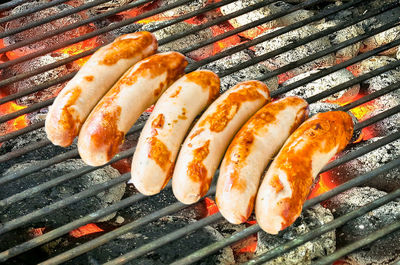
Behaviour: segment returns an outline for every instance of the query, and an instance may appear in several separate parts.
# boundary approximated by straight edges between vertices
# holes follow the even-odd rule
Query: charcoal
[[[355,24],[355,25],[350,26],[338,31],[337,31],[329,36],[332,44],[336,45],[340,43],[356,37],[365,33],[363,29],[360,25]],[[341,49],[336,52],[336,56],[337,62],[342,62],[352,58],[356,56],[359,52],[362,44],[361,42],[356,42],[358,43],[353,44]],[[333,20],[320,24],[316,26],[319,30],[324,30],[342,23],[342,21],[338,20]]]
[[[362,52],[366,52],[389,43],[400,38],[400,26],[395,26],[390,29],[383,32],[377,34],[362,41],[363,44],[360,50]],[[393,20],[397,19],[400,15],[400,8],[396,7],[389,10],[383,13],[373,17],[360,22],[360,24],[364,29],[367,32],[384,25],[388,23],[395,23]],[[389,3],[394,3],[395,1],[390,0],[386,1],[375,1],[368,4],[370,10],[374,9]],[[381,55],[395,55],[397,51],[398,46],[389,49],[384,51],[379,54]]]
[[[394,132],[400,130],[400,113],[395,114],[390,116],[383,120],[377,122],[367,128],[372,132],[374,136],[385,136]],[[366,118],[372,117],[384,111],[397,106],[400,104],[400,91],[397,90],[390,93],[384,95],[373,101],[374,103],[374,107],[372,111],[368,115]]]
[[[308,83],[307,84],[290,91],[285,94],[285,96],[292,96],[296,95],[301,97],[308,98],[312,96],[320,93],[331,88],[346,82],[355,78],[351,72],[346,69],[342,69],[321,78]],[[325,101],[332,101],[341,100],[345,102],[351,100],[358,94],[360,86],[355,84],[354,86],[336,93],[323,99]],[[284,86],[286,86],[293,83],[308,77],[313,74],[317,73],[324,69],[316,69],[296,76],[283,83]]]
[[[265,65],[257,64],[235,72],[227,76],[221,78],[221,93],[226,91],[229,88],[235,85],[239,82],[248,80],[255,79],[271,71]],[[236,66],[249,60],[253,58],[248,54],[251,53],[245,50],[233,54],[208,64],[202,67],[204,69],[208,69],[213,71],[217,73],[223,73],[225,69],[228,69],[232,67]],[[271,92],[277,89],[278,85],[278,81],[277,77],[273,77],[265,81]]]
[[[362,156],[356,158],[331,170],[331,173],[338,182],[338,183],[342,183],[380,167],[400,156],[400,141],[398,140],[387,144]],[[366,182],[362,185],[372,187],[383,191],[390,192],[400,188],[400,170],[397,168],[381,174]],[[376,137],[369,140],[347,148],[338,156],[341,157],[353,152],[358,149],[373,143],[382,138]]]
[[[136,230],[131,231],[105,244],[98,247],[93,250],[67,262],[64,264],[88,264],[88,260],[92,258],[101,264],[135,249],[143,245],[159,238],[188,225],[196,221],[188,218],[173,216],[164,216],[149,225],[143,226]],[[196,249],[199,249],[223,239],[222,235],[210,226],[206,226],[203,228],[199,229],[192,233],[185,236],[180,239],[172,241],[168,245],[161,247],[127,263],[128,264],[142,265],[153,264],[155,265],[168,264],[191,253]],[[232,251],[228,246],[212,255],[210,255],[201,261],[193,264],[234,264],[234,259]],[[56,254],[62,252],[62,249],[56,249]]]
[[[14,165],[22,163],[27,160],[44,160],[49,159],[55,156],[71,150],[77,148],[75,143],[70,146],[66,148],[61,147],[52,145],[48,145],[44,147],[36,149],[25,154],[19,157],[2,163],[0,169],[0,173],[2,173],[7,169]],[[47,138],[43,127],[39,129],[35,130],[19,136],[9,140],[3,143],[0,147],[0,155],[4,155],[10,152],[18,150],[23,148],[28,147]]]
[[[70,197],[81,191],[86,190],[99,183],[105,182],[120,176],[119,172],[108,165],[95,171],[56,186],[44,191],[37,193],[31,197],[2,209],[0,215],[0,221],[4,223],[66,198]],[[125,190],[125,182],[100,192],[94,196],[85,199],[63,208],[58,209],[57,212],[48,215],[39,220],[33,221],[30,225],[37,223],[43,224],[47,227],[57,227],[93,212],[98,209],[106,207],[120,200]],[[48,167],[38,172],[36,172],[7,184],[3,184],[0,188],[0,193],[2,198],[6,198],[22,191],[58,177],[75,171],[85,166],[85,163],[79,159],[72,159]],[[29,161],[13,166],[5,172],[5,175],[20,171],[40,163],[42,161]],[[105,221],[114,217],[115,213],[102,218],[98,221]]]
[[[182,38],[175,41],[170,42],[159,47],[159,51],[165,51],[178,50],[183,49],[209,39],[213,37],[213,35],[210,28],[200,31]],[[154,34],[158,40],[160,40],[171,35],[177,34],[191,29],[196,26],[185,22],[181,22],[154,32]],[[212,55],[213,49],[213,45],[208,45],[194,51],[188,53],[187,56],[195,60],[200,60],[208,57]],[[144,30],[148,30],[157,25],[164,22],[151,22],[144,25],[142,29]]]
[[[43,73],[38,74],[23,80],[8,85],[7,88],[10,94],[18,93],[30,88],[43,84],[47,82],[61,77],[73,71],[74,70],[79,70],[69,63],[69,65],[59,66]],[[4,74],[4,78],[10,78],[16,75],[36,70],[36,69],[69,57],[66,54],[60,53],[46,55],[29,60],[5,69]],[[27,106],[55,97],[67,83],[62,83],[19,98],[16,101],[17,104]]]
[[[41,27],[35,27],[4,38],[4,45],[6,46],[14,44],[21,41],[59,29],[82,20],[82,16],[76,12],[75,14],[62,18],[53,21],[40,26]],[[91,26],[83,26],[76,29],[68,31],[50,38],[45,39],[14,50],[6,54],[10,57],[19,57],[28,53],[50,47],[73,38],[87,33],[91,30]],[[72,6],[65,4],[61,4],[56,6],[45,9],[7,22],[5,26],[5,30],[11,30],[44,18],[56,15],[60,12],[73,8]],[[15,14],[21,12],[34,8],[42,4],[38,2],[30,1],[14,8],[11,12],[11,14]]]
[[[268,67],[273,70],[277,69],[281,67],[308,56],[310,56],[314,53],[330,47],[331,45],[328,36],[326,36],[286,52],[282,53],[263,62]],[[299,29],[291,31],[267,41],[261,43],[255,46],[256,55],[261,55],[273,51],[307,37],[318,32],[318,30],[313,25],[308,25]],[[285,75],[288,79],[300,74],[314,69],[333,65],[335,61],[334,54],[330,54],[298,67],[287,72]],[[278,29],[277,27],[276,29],[265,31],[262,36]]]
[[[397,59],[386,56],[373,56],[360,62],[353,66],[352,72],[358,76],[370,72],[387,65],[395,62]],[[376,86],[379,90],[382,86],[386,86],[394,83],[400,81],[400,67],[385,72],[377,76],[371,78],[363,82],[368,85]],[[370,90],[371,92],[376,91],[376,89],[371,88]]]
[[[361,240],[365,236],[399,220],[400,218],[400,201],[392,201],[372,211],[346,223],[337,229],[337,247]],[[350,264],[354,265],[359,264],[392,264],[393,260],[399,257],[400,249],[400,231],[397,231],[362,248],[348,255],[344,260]],[[386,192],[380,191],[374,188],[368,187],[355,187],[330,199],[326,202],[326,206],[330,209],[336,218],[367,204],[381,197],[386,195]]]
[[[262,231],[258,233],[258,238],[256,254],[259,255],[289,241],[293,240],[302,234],[306,233],[315,229],[320,226],[332,221],[333,217],[332,213],[319,204],[304,211],[298,219],[289,227],[281,232],[277,235],[272,235]],[[335,250],[335,230],[328,232],[317,238],[304,244],[297,248],[289,252],[284,254],[279,257],[263,264],[283,264],[288,265],[293,264],[309,264],[316,259],[334,252]]]
[[[89,12],[91,15],[95,15],[97,14],[106,12],[119,7],[123,6],[132,2],[137,1],[135,0],[112,0],[107,2],[96,6],[90,9]],[[85,3],[88,3],[93,1],[95,0],[84,0]]]
[[[205,0],[194,0],[190,2],[170,10],[164,12],[160,14],[161,17],[165,17],[169,18],[183,15],[188,13],[194,11],[198,10],[206,5],[207,1]],[[162,0],[162,5],[169,5],[176,2],[175,0]]]
[[[236,28],[247,24],[252,22],[272,15],[289,9],[292,6],[282,1],[277,1],[270,4],[237,17],[230,19],[229,21],[232,26]],[[281,26],[286,26],[307,18],[313,15],[313,12],[308,10],[298,10],[274,20],[265,23],[260,25],[255,28],[239,33],[239,35],[249,38],[255,38],[265,30]],[[260,0],[251,0],[249,1],[237,1],[221,7],[220,9],[223,15],[226,15],[236,11],[242,10],[244,8],[262,1]]]

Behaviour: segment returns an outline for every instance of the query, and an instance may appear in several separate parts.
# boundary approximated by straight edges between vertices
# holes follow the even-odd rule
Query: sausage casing
[[[246,221],[252,213],[255,199],[259,185],[260,179],[263,172],[273,157],[279,150],[289,136],[308,116],[308,105],[306,101],[297,97],[288,97],[267,104],[251,117],[235,136],[228,149],[221,164],[216,193],[216,203],[222,215],[230,222],[236,224],[242,223]]]
[[[87,117],[95,106],[104,95],[129,67],[142,59],[155,53],[158,47],[156,38],[150,32],[138,32],[118,37],[115,41],[101,48],[93,54],[72,79],[68,83],[59,94],[50,108],[46,118],[45,128],[48,139],[55,145],[59,145],[64,147],[70,145],[78,134],[81,127]]]
[[[336,111],[317,114],[302,124],[287,140],[267,171],[257,194],[255,209],[257,221],[263,230],[272,234],[276,234],[281,230],[291,225],[301,213],[302,206],[310,192],[310,190],[316,177],[320,171],[336,153],[344,149],[353,135],[353,122],[351,116],[344,112]]]
[[[259,81],[246,81],[238,84],[227,91],[212,103],[208,109],[203,114],[192,129],[185,141],[180,151],[173,174],[172,183],[173,191],[176,198],[183,203],[188,204],[196,202],[207,193],[214,174],[221,160],[224,153],[232,138],[244,122],[260,108],[270,100],[269,91],[266,85]]]
[[[78,150],[81,157],[85,163],[93,166],[97,166],[105,164],[117,153],[119,145],[123,142],[125,135],[139,117],[143,111],[153,104],[168,87],[182,75],[187,64],[185,57],[181,54],[176,52],[167,52],[153,55],[139,62],[130,68],[104,97],[100,100],[83,125],[78,138]]]
[[[173,170],[177,154],[187,132],[191,124],[197,115],[205,108],[219,95],[220,81],[217,75],[211,71],[201,70],[187,74],[175,82],[172,86],[167,89],[157,102],[154,109],[141,133],[132,161],[131,181],[142,194],[151,195],[158,193],[168,182],[172,175]]]

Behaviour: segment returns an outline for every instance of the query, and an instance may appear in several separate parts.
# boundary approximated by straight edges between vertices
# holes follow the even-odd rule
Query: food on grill
[[[258,81],[246,81],[238,84],[227,91],[212,103],[194,126],[185,141],[180,151],[173,174],[172,183],[173,191],[177,199],[183,203],[188,204],[196,202],[207,193],[214,174],[230,141],[234,135],[247,120],[260,108],[271,99],[270,98],[268,87],[263,83]]]
[[[210,71],[203,70],[193,72],[184,76],[174,83],[160,98],[157,102],[154,109],[141,133],[133,158],[131,180],[130,180],[141,193],[148,195],[152,195],[160,192],[162,188],[166,185],[172,176],[174,165],[179,149],[190,126],[197,115],[212,102],[219,95],[220,81],[217,75]]]
[[[187,64],[186,58],[182,54],[175,52],[167,52],[153,55],[143,60],[132,66],[100,101],[91,113],[83,125],[78,137],[78,150],[81,157],[87,164],[94,166],[102,165],[108,162],[118,151],[119,145],[123,142],[125,135],[139,117],[143,111],[155,102],[168,87],[182,75]]]
[[[235,224],[239,224],[245,222],[252,212],[261,176],[264,170],[292,132],[308,117],[308,105],[306,101],[298,97],[288,97],[283,99],[269,103],[252,116],[236,135],[230,145],[221,164],[216,193],[216,202],[221,213],[228,221]]]
[[[272,163],[264,177],[257,195],[255,209],[257,221],[263,230],[272,234],[276,234],[281,230],[291,225],[301,213],[302,206],[308,195],[315,179],[319,172],[329,161],[335,154],[345,148],[352,136],[353,132],[353,122],[351,116],[344,112],[338,111],[333,111],[317,114],[302,124],[288,139]]]
[[[156,38],[149,32],[135,32],[137,33],[127,34],[120,37],[110,44],[103,47],[94,53],[86,63],[74,77],[59,94],[52,105],[46,118],[45,127],[48,139],[54,144],[65,147],[71,144],[76,136],[79,134],[79,130],[89,114],[102,97],[113,85],[129,67],[142,59],[155,53],[158,47]]]

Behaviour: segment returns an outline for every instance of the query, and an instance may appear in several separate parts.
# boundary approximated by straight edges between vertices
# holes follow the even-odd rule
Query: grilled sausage
[[[133,158],[132,164],[131,181],[141,193],[148,195],[158,194],[171,178],[176,157],[180,147],[189,128],[195,117],[215,99],[219,95],[220,81],[217,75],[210,71],[201,70],[193,72],[184,76],[174,83],[160,98],[155,105],[154,109],[141,133]]]
[[[243,123],[270,99],[268,87],[263,83],[258,81],[246,81],[238,84],[227,91],[212,103],[195,125],[186,139],[180,151],[174,171],[172,181],[173,192],[178,200],[186,204],[194,203],[207,193],[214,174],[231,139]]]
[[[238,224],[245,222],[252,212],[261,176],[264,170],[289,136],[308,116],[308,105],[306,101],[297,97],[289,97],[269,103],[252,116],[236,135],[227,150],[220,168],[220,172],[217,185],[216,196],[216,203],[222,215],[231,223]]]
[[[78,138],[78,150],[81,157],[86,163],[93,166],[97,166],[105,164],[117,153],[119,145],[123,142],[125,135],[139,117],[143,111],[155,102],[165,90],[168,87],[182,75],[187,63],[186,59],[182,54],[175,52],[168,52],[150,56],[131,67],[100,101],[91,113],[83,125]]]
[[[352,136],[353,132],[353,124],[351,116],[344,112],[338,111],[333,111],[317,114],[305,122],[290,136],[269,168],[262,182],[257,195],[255,209],[257,221],[263,230],[272,234],[276,234],[281,230],[291,225],[301,213],[302,206],[310,192],[313,183],[320,170],[324,167],[335,154],[345,148]]]
[[[45,124],[45,128],[48,139],[55,145],[59,145],[64,147],[70,145],[78,134],[82,125],[93,108],[103,96],[121,76],[127,69],[140,60],[153,54],[157,51],[157,41],[151,33],[147,32],[138,32],[118,37],[115,41],[96,51],[74,77],[65,87],[56,98],[47,115]]]

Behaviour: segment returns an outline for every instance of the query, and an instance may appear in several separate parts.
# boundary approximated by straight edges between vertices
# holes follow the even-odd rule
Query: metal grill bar
[[[8,22],[15,19],[31,14],[48,8],[51,7],[61,4],[70,0],[55,0],[53,1],[52,1],[45,3],[44,4],[34,8],[12,15],[6,17],[0,18],[0,24],[3,23]]]
[[[0,143],[9,140],[18,136],[26,133],[43,127],[44,125],[44,121],[41,121],[36,123],[19,130],[12,132],[2,136],[0,136]]]
[[[43,19],[34,22],[11,30],[0,33],[0,38],[4,38],[21,32],[41,25],[45,24],[64,17],[71,15],[101,4],[111,1],[112,0],[95,0],[97,1],[90,2],[74,8],[68,9],[57,14],[53,16],[47,17]],[[9,48],[9,47],[13,46],[11,45],[6,47],[7,50],[14,50]],[[29,39],[30,42],[33,39]],[[19,44],[20,42],[16,43]]]
[[[289,242],[279,246],[280,247],[275,248],[267,253],[258,257],[246,263],[246,264],[250,265],[261,264],[278,256],[298,246],[338,227],[342,225],[351,220],[361,216],[372,210],[381,206],[391,201],[400,196],[400,189],[399,189],[382,197],[368,204],[346,214],[322,226],[299,237],[295,240]]]
[[[18,117],[25,114],[30,113],[34,111],[38,110],[42,108],[50,105],[54,102],[55,98],[54,96],[53,98],[33,104],[25,108],[18,111],[13,112],[5,115],[2,115],[0,118],[0,123],[3,123]]]
[[[400,82],[398,82],[393,84],[392,84],[380,90],[374,92],[370,94],[366,95],[359,99],[355,101],[342,106],[338,108],[338,110],[343,111],[347,111],[358,106],[363,104],[367,102],[394,91],[400,88]]]
[[[271,92],[272,96],[279,95],[282,91],[291,90],[302,85],[317,79],[328,74],[348,66],[378,53],[396,46],[400,44],[400,40],[397,40],[375,49],[367,53],[358,56],[347,61],[329,68],[298,81],[277,91]],[[282,67],[269,73],[265,76],[264,76],[259,79],[265,79],[294,68],[302,64],[314,60],[314,56],[312,60],[307,58],[297,61],[287,66]],[[39,105],[45,103],[40,103],[36,106],[33,105],[25,109],[4,116],[0,118],[0,122],[4,122],[23,114],[24,114],[48,105]],[[351,85],[370,78],[368,75],[363,75],[355,79],[351,80],[336,87],[335,89],[339,91],[344,87],[350,87]],[[309,98],[309,102],[314,102],[337,92],[332,89],[321,93]],[[317,53],[318,57],[315,58],[321,57],[333,51],[330,50],[337,50],[341,48],[334,47],[336,48],[329,48]],[[388,71],[384,69],[392,69],[396,67],[398,63],[395,62],[379,69],[382,71]],[[389,23],[379,28],[378,27],[377,32],[373,31],[375,33],[381,32],[393,26],[388,27]],[[252,65],[259,60],[255,58],[248,61]],[[379,74],[380,72],[371,71],[370,73],[371,77]],[[248,67],[249,63],[239,65],[241,69]],[[366,38],[365,34],[361,35],[362,39]],[[223,72],[220,76],[224,76],[227,72]],[[353,38],[351,43],[358,38]],[[232,68],[227,70],[231,73]],[[12,99],[10,98],[2,102],[11,100]],[[238,67],[234,67],[237,72]],[[50,83],[54,86],[54,81]],[[338,47],[342,47],[342,45],[338,45]]]
[[[316,265],[327,265],[344,256],[379,239],[399,229],[400,229],[400,221],[397,221],[377,231],[372,233],[353,243],[347,246],[335,251],[334,253],[319,260],[314,263]]]
[[[71,24],[59,29],[54,31],[48,32],[40,36],[31,38],[32,39],[22,41],[6,47],[0,49],[0,53],[4,53],[4,52],[13,50],[38,41],[58,35],[67,31],[75,29],[81,26],[87,25],[90,23],[127,10],[152,2],[152,0],[140,0],[111,10],[106,12],[75,23]]]
[[[396,61],[367,73],[358,77],[341,84],[321,93],[309,98],[307,101],[311,103],[316,101],[315,98],[323,98],[329,95],[333,94],[356,84],[363,81],[400,66],[400,61]],[[336,71],[338,67],[341,67],[348,64],[347,61],[342,63],[323,70],[315,74],[313,74],[305,78],[272,92],[271,95],[274,97],[278,95],[283,91],[289,91],[296,88],[308,83],[321,77],[328,73],[334,72],[332,69]],[[12,158],[15,158],[27,152],[23,150],[16,150],[5,156],[0,156],[0,161],[6,161]],[[385,44],[386,48],[390,47],[394,44],[400,43],[400,40],[397,40],[386,45]],[[381,51],[381,47],[371,51],[372,53],[376,50]],[[364,53],[354,58],[360,57],[364,58]],[[395,109],[391,110],[393,114],[399,110]],[[43,142],[41,146],[46,146]],[[25,149],[33,150],[34,149],[24,148]],[[50,144],[49,140],[46,144]],[[35,149],[38,147],[34,147]]]
[[[15,229],[36,219],[47,215],[59,209],[67,206],[89,197],[93,196],[104,190],[116,185],[117,185],[130,179],[130,174],[125,174],[121,176],[102,183],[97,184],[88,189],[78,193],[73,196],[63,199],[52,204],[44,207],[40,209],[6,223],[0,227],[0,235]]]
[[[32,166],[28,168],[5,176],[1,178],[0,179],[0,185],[4,184],[10,181],[20,178],[37,171],[42,169],[46,167],[66,160],[72,157],[76,154],[77,150],[78,149],[75,149],[70,151],[54,157],[48,160],[44,163],[39,164],[35,166]],[[138,131],[144,127],[144,123],[138,123],[133,126],[127,134],[127,136],[128,136]],[[23,152],[23,149],[19,149],[15,151]],[[0,156],[0,159],[4,159],[4,156]],[[115,156],[118,156],[122,153],[120,153]]]
[[[260,37],[255,38],[252,40],[247,42],[225,50],[211,57],[206,58],[198,62],[192,64],[188,71],[192,71],[191,68],[197,69],[202,66],[227,56],[265,41],[276,37],[293,30],[301,27],[312,22],[319,20],[327,16],[348,8],[361,2],[363,2],[359,0],[354,0],[356,1],[349,2],[345,4],[332,8],[326,10],[309,18],[302,20]],[[181,51],[185,53],[190,51],[190,47]],[[311,35],[312,37],[318,33]],[[304,38],[303,40],[308,38]]]
[[[33,71],[17,75],[13,77],[0,81],[0,86],[8,85],[9,84],[44,72],[57,67],[61,66],[92,54],[100,48],[107,44],[102,45],[69,57],[36,69]],[[154,27],[149,31],[155,31],[166,27],[182,21],[193,17],[197,15],[210,10],[229,3],[236,0],[225,0],[220,2],[209,5],[199,10],[191,12],[181,16],[179,18],[173,19]],[[141,20],[137,17],[135,17],[136,20]],[[252,10],[256,9],[254,5]],[[141,15],[147,14],[146,12]],[[102,34],[100,33],[95,36]],[[1,54],[2,49],[0,49]],[[75,74],[75,72],[70,74]],[[1,63],[0,69],[2,65]],[[111,30],[111,29],[106,32]]]
[[[0,65],[0,70],[11,66],[34,58],[51,52],[70,45],[92,38],[98,35],[102,34],[129,24],[157,14],[161,13],[190,2],[192,0],[179,0],[169,5],[161,7],[141,14],[133,18],[130,18],[125,20],[94,31],[69,40],[63,42],[44,49],[39,51],[37,51],[10,61],[4,63]]]
[[[28,1],[26,0],[13,0],[15,1],[11,1],[0,5],[0,12],[13,8],[26,2]]]
[[[21,80],[34,75],[38,74],[56,67],[60,66],[91,54],[100,47],[98,47],[93,49],[70,57],[37,69],[33,71],[15,76],[6,80],[0,81],[0,86],[4,85]],[[325,14],[325,15],[329,15],[341,11],[349,6],[344,5],[336,8],[329,9],[332,11]],[[190,49],[191,51],[205,46],[201,43],[198,45],[192,46]],[[222,34],[210,39],[211,43],[219,40],[219,36],[224,35]],[[311,22],[315,21],[321,18],[313,16]],[[285,15],[291,12],[282,12],[277,14]],[[301,27],[301,23],[293,24],[293,25],[297,25],[296,28]],[[183,53],[188,52],[185,48],[184,50],[179,51]],[[43,86],[40,90],[46,88],[50,86]],[[37,91],[35,87],[32,91]],[[278,35],[276,32],[281,32],[277,31],[273,34]],[[180,39],[178,38],[174,38],[173,40]],[[188,34],[187,30],[184,34]],[[262,20],[265,21],[268,17]],[[71,79],[73,76],[71,72]],[[229,34],[234,31],[230,31]],[[161,39],[160,42],[164,42]],[[62,82],[56,82],[57,84]],[[7,98],[7,101],[11,100]],[[293,10],[287,10],[290,11],[295,11]],[[56,81],[55,79],[51,82]],[[233,35],[232,33],[228,35]],[[267,21],[272,20],[268,19]],[[188,70],[187,72],[192,71]],[[26,90],[30,91],[31,89]],[[211,57],[214,58],[215,56]],[[15,97],[14,95],[11,96]],[[307,20],[302,20],[305,21]],[[246,27],[247,29],[247,24]]]
[[[343,184],[312,199],[306,201],[302,209],[306,209],[316,204],[324,201],[332,197],[353,187],[361,184],[379,175],[389,171],[400,166],[400,158],[388,163],[372,171],[357,177]],[[260,231],[262,229],[257,225],[253,225],[229,237],[219,241],[206,247],[199,250],[171,264],[172,265],[183,265],[190,264],[194,262],[198,261],[203,258],[214,253],[219,250],[236,242]]]
[[[275,70],[269,72],[262,76],[259,80],[265,80],[278,75],[286,72],[300,66],[304,64],[315,60],[329,54],[337,51],[352,44],[356,43],[363,40],[394,27],[396,26],[395,20],[393,23],[388,23],[384,25],[366,33],[340,43],[315,53],[302,59],[290,63]],[[267,53],[262,55],[257,56],[246,62],[236,66],[227,69],[221,73],[221,77],[223,77],[239,70],[245,68],[273,57],[269,55],[271,53]],[[375,50],[372,50],[373,54],[377,54],[381,51],[373,49]],[[342,68],[347,67],[343,64],[337,64]],[[351,62],[345,61],[348,65]],[[358,58],[356,62],[362,60]],[[350,61],[353,63],[355,61]]]
[[[18,221],[22,218],[18,218],[12,221],[13,222],[6,223],[6,225],[10,223],[13,227],[11,228],[14,229],[16,228],[21,225],[13,226],[14,222],[15,223],[18,223],[22,221]],[[40,211],[45,208],[43,208],[30,214],[31,215],[35,216],[38,214],[35,214],[35,213]],[[53,207],[51,207],[53,210],[49,212],[46,213],[46,215],[50,213],[56,209]],[[61,202],[63,201],[60,201],[56,203],[63,205],[65,204]],[[23,218],[24,223],[27,222],[32,221],[30,220],[24,220]],[[344,163],[348,161],[348,160],[345,159],[341,162]],[[351,153],[346,156],[350,156],[353,154]],[[92,244],[92,240],[89,245],[91,246]],[[1,235],[2,231],[0,228],[0,233]],[[366,150],[366,147],[362,148],[365,150]],[[88,191],[88,192],[92,189],[90,189],[86,191]],[[76,195],[79,196],[80,193]],[[88,249],[89,250],[93,248]],[[52,205],[48,206],[49,207]],[[82,247],[83,249],[83,244]],[[376,148],[378,148],[377,146]],[[365,153],[367,153],[366,151]]]

